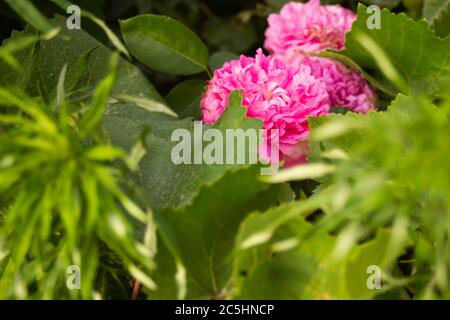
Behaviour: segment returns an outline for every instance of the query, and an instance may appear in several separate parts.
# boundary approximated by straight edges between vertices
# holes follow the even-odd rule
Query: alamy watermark
[[[171,157],[172,162],[177,165],[186,164],[192,164],[196,165],[203,164],[211,165],[218,164],[257,164],[258,162],[264,165],[261,169],[261,175],[271,175],[276,173],[279,168],[279,148],[278,129],[267,130],[263,129],[258,130],[254,129],[231,129],[221,130],[214,128],[209,128],[205,129],[201,121],[195,121],[193,133],[189,130],[180,128],[173,131],[171,137],[171,141],[178,143],[172,148]],[[266,141],[270,141],[269,145]]]
[[[381,269],[379,266],[375,265],[369,265],[366,270],[366,273],[371,275],[367,278],[366,284],[368,289],[373,290],[377,289],[377,290],[381,289]]]
[[[79,266],[77,265],[70,265],[66,270],[67,277],[66,281],[66,285],[69,290],[79,290],[81,287],[81,271]]]
[[[372,6],[367,7],[366,12],[370,15],[367,19],[366,21],[366,25],[369,30],[377,29],[381,29],[381,10],[379,6],[375,5],[370,5]]]
[[[70,14],[66,21],[66,25],[69,30],[72,30],[77,29],[77,30],[81,29],[81,10],[79,6],[75,5],[71,5],[66,9],[67,14]]]

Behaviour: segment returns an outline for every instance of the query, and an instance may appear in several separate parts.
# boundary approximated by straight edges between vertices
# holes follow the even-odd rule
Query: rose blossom
[[[291,2],[284,5],[279,14],[273,14],[269,15],[268,20],[269,26],[265,34],[266,38],[264,47],[272,53],[283,54],[292,49],[305,52],[316,53],[327,49],[338,50],[344,49],[345,33],[349,31],[356,17],[353,12],[338,5],[321,5],[319,0],[311,0],[306,3]]]
[[[338,61],[328,58],[302,55],[294,50],[285,55],[278,57],[289,63],[297,64],[300,63],[310,67],[313,75],[317,78],[325,82],[327,92],[329,96],[329,103],[331,107],[337,106],[346,108],[352,111],[357,112],[365,113],[372,109],[376,109],[376,95],[374,91],[369,85],[358,71],[353,69]]]
[[[288,62],[276,56],[265,56],[259,48],[255,58],[242,55],[239,60],[230,61],[214,72],[214,76],[209,82],[206,93],[202,97],[201,103],[203,123],[210,124],[215,123],[227,107],[230,93],[235,90],[240,90],[243,94],[243,104],[247,109],[247,116],[263,120],[263,129],[278,129],[279,149],[279,158],[289,163],[304,162],[306,158],[309,129],[307,120],[307,116],[320,116],[328,113],[330,106],[325,83],[313,75],[310,67],[305,64],[300,63],[300,60]],[[269,149],[273,136],[269,133],[265,138],[263,151]]]
[[[338,5],[321,5],[319,0],[311,0],[306,3],[289,2],[281,10],[279,14],[270,15],[268,19],[269,26],[266,32],[266,48],[281,59],[297,64],[299,59],[304,64],[310,67],[314,76],[325,82],[330,106],[340,106],[356,112],[366,112],[371,109],[375,109],[376,98],[375,93],[358,71],[351,69],[340,62],[332,59],[317,57],[310,55],[327,49],[338,50],[344,49],[345,35],[351,28],[352,24],[356,17],[353,12]]]

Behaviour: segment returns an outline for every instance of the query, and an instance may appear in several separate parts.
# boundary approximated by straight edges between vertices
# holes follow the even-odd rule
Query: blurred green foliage
[[[96,271],[100,262],[100,249],[106,245],[109,249],[103,249],[103,255],[112,249],[118,261],[138,278],[143,269],[147,272],[153,268],[152,249],[148,242],[154,232],[151,213],[143,210],[128,197],[123,187],[127,185],[122,171],[112,165],[113,161],[120,160],[124,163],[134,163],[122,150],[109,145],[102,134],[94,132],[101,121],[106,103],[115,81],[118,57],[113,55],[109,75],[101,80],[93,94],[92,103],[82,115],[65,101],[65,67],[61,72],[57,89],[57,100],[52,108],[15,89],[0,88],[0,104],[6,108],[0,117],[1,132],[0,203],[7,216],[0,226],[0,298],[80,298],[91,299],[109,295],[97,285],[98,277]],[[78,290],[68,290],[66,283],[66,270],[71,264],[83,271]],[[149,236],[142,244],[135,231],[136,222],[147,225]]]

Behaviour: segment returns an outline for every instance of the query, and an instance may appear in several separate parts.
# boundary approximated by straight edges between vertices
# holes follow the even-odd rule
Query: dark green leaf
[[[171,107],[181,118],[192,117],[197,120],[200,119],[200,103],[201,97],[205,90],[206,82],[201,80],[187,80],[175,86],[165,98],[168,103]]]
[[[165,73],[179,75],[187,75],[207,71],[208,50],[205,45],[197,35],[188,28],[179,22],[168,17],[148,14],[135,17],[121,22],[121,28],[123,36],[128,47],[132,54],[142,62],[154,69]]]
[[[215,71],[217,69],[221,68],[225,62],[239,59],[239,56],[233,53],[229,52],[217,52],[213,54],[212,54],[210,58],[208,63],[211,70],[211,71]]]

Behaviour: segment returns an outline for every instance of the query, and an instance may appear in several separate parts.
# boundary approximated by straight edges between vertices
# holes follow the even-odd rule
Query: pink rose
[[[215,71],[213,78],[209,82],[206,93],[202,96],[201,105],[203,122],[209,124],[216,122],[228,105],[229,94],[236,89],[243,92],[243,105],[247,107],[247,116],[263,120],[263,129],[278,129],[277,135],[279,142],[279,158],[290,163],[306,161],[307,149],[304,142],[308,140],[309,130],[307,116],[320,116],[328,113],[330,108],[328,95],[325,83],[313,75],[310,67],[299,60],[288,62],[278,56],[265,56],[260,48],[255,58],[243,56],[236,60],[225,63],[223,67]],[[271,131],[267,131],[264,143],[269,151],[272,138]]]
[[[271,14],[268,18],[269,27],[266,32],[265,48],[272,53],[283,54],[288,50],[293,49],[305,52],[319,52],[327,49],[340,50],[344,49],[345,33],[349,31],[356,17],[353,12],[338,5],[329,5],[321,6],[320,0],[311,0],[306,3],[291,2],[284,5],[279,14]]]

